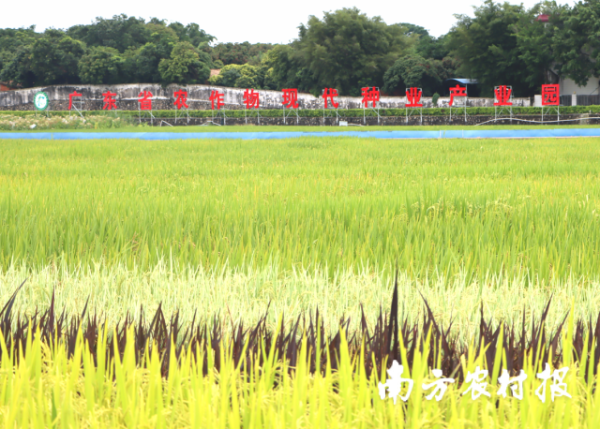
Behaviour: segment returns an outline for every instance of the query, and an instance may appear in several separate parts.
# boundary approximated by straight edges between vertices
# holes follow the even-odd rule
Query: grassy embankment
[[[61,131],[145,131],[160,131],[181,132],[232,131],[236,132],[251,131],[330,131],[366,129],[371,131],[380,130],[432,130],[474,128],[460,123],[460,118],[451,124],[436,126],[370,125],[352,124],[348,127],[330,126],[299,126],[293,125],[281,126],[249,125],[209,126],[171,126],[160,119],[173,119],[178,114],[176,110],[154,111],[156,125],[164,125],[152,127],[148,124],[140,124],[140,114],[136,111],[82,111],[83,117],[72,111],[50,111],[47,115],[32,111],[0,111],[0,131],[39,132],[52,130]],[[529,124],[515,120],[513,125],[484,125],[476,126],[477,129],[537,129],[542,126],[547,127],[598,127],[598,125],[586,125],[585,120],[563,121],[559,123],[551,123],[557,117],[550,115],[546,117],[547,124]],[[600,106],[561,106],[561,114],[587,114],[594,118],[600,116]],[[387,117],[404,117],[406,109],[382,109],[380,113],[384,124]],[[541,115],[541,108],[520,108],[514,107],[513,114]],[[468,114],[494,116],[494,108],[468,108]],[[423,109],[424,116],[449,116],[449,109]],[[301,117],[323,118],[323,110],[302,110],[298,112]],[[212,118],[213,112],[209,110],[188,111],[189,117]],[[362,109],[343,110],[342,115],[346,118],[363,118]],[[263,117],[281,118],[282,110],[260,111]],[[244,118],[244,110],[232,110],[224,113],[230,118]],[[256,122],[256,118],[247,118],[251,125]],[[375,114],[370,111],[366,115],[371,117]],[[141,115],[149,120],[148,113]],[[180,119],[180,125],[185,123],[185,119]]]
[[[55,128],[14,131],[26,133],[53,132],[87,132],[91,133],[104,132],[135,132],[139,133],[154,132],[180,133],[229,132],[343,132],[347,131],[356,132],[381,131],[432,131],[455,130],[537,130],[547,128],[555,129],[584,128],[598,128],[600,125],[585,125],[568,123],[539,125],[492,125],[470,126],[460,124],[448,126],[353,126],[346,127],[332,126],[268,126],[246,125],[234,125],[220,126],[216,125],[202,126],[176,126],[172,127],[164,126],[160,127],[141,125],[133,125],[125,123],[117,127],[81,128]]]
[[[242,109],[223,110],[219,111],[205,110],[196,110],[178,111],[174,108],[167,110],[153,110],[153,115],[158,118],[174,118],[186,113],[191,117],[208,118],[224,113],[229,118],[243,118],[247,117],[251,120],[251,115],[256,115],[256,111],[246,111]],[[111,111],[103,110],[81,111],[82,116],[105,116],[137,119],[141,116],[149,117],[148,112],[140,112],[136,110],[116,110]],[[600,106],[594,105],[592,106],[560,106],[560,114],[589,114],[595,116],[600,113]],[[376,117],[377,115],[373,110],[353,109],[338,109],[339,116],[351,118]],[[516,106],[512,108],[513,115],[539,115],[543,112],[541,107],[520,107]],[[466,112],[470,115],[478,115],[495,116],[495,107],[468,107]],[[0,117],[7,116],[29,117],[43,114],[33,110],[25,111],[15,110],[0,111]],[[380,116],[402,117],[406,115],[406,108],[381,108],[379,112]],[[423,116],[449,116],[450,108],[422,108]],[[301,109],[297,110],[300,117],[321,118],[325,115],[322,109]],[[283,114],[283,109],[260,109],[260,116],[265,117],[272,117],[281,118]],[[70,116],[80,114],[72,110],[51,110],[43,113],[52,116]],[[334,111],[328,111],[328,116],[334,115]]]

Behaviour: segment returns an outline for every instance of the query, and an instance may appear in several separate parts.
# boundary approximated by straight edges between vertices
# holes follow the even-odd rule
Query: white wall
[[[226,109],[243,108],[243,99],[244,89],[236,88],[217,87],[205,85],[189,85],[185,86],[173,85],[164,88],[157,84],[122,84],[120,85],[58,85],[43,87],[13,90],[0,93],[0,110],[22,109],[26,107],[31,109],[34,95],[39,91],[46,91],[52,103],[51,108],[56,110],[65,109],[69,99],[69,94],[76,90],[83,95],[84,100],[95,100],[96,108],[101,108],[102,93],[107,90],[117,93],[118,105],[120,109],[130,109],[137,110],[137,101],[142,90],[149,90],[153,95],[153,106],[154,110],[163,109],[173,109],[173,92],[184,87],[188,93],[188,102],[191,109],[205,109],[210,108],[209,96],[213,89],[223,93]],[[281,91],[259,90],[260,96],[260,107],[268,109],[282,109],[282,95]],[[323,105],[323,98],[299,92],[298,97],[301,109],[321,109]],[[381,96],[379,104],[380,108],[404,108],[406,96]],[[339,96],[336,100],[340,105],[340,109],[360,109],[362,97],[353,97]],[[469,107],[493,107],[494,99],[490,98],[469,97],[468,101]],[[513,98],[513,106],[530,106],[530,98]],[[425,108],[433,107],[431,97],[423,97],[421,101]],[[438,100],[438,107],[448,107],[449,97],[443,97]],[[119,104],[123,101],[129,102],[129,107]],[[461,99],[457,98],[456,102],[461,103]]]
[[[587,85],[580,87],[572,80],[568,78],[560,78],[559,82],[560,86],[560,95],[571,95],[575,93],[579,95],[595,95],[599,94],[600,78],[593,77],[588,80]]]

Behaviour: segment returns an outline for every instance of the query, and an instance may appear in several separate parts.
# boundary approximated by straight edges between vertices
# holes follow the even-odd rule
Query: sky
[[[454,14],[473,15],[473,6],[483,5],[483,0],[394,0],[390,1],[356,0],[211,0],[177,0],[172,2],[139,0],[103,0],[99,1],[73,0],[29,0],[25,4],[17,1],[5,1],[0,8],[0,28],[17,28],[35,25],[38,32],[50,28],[66,28],[78,24],[89,24],[97,17],[109,18],[117,14],[146,18],[156,17],[171,22],[178,21],[184,24],[195,22],[208,33],[216,37],[218,42],[287,43],[297,37],[299,24],[307,22],[310,14],[322,18],[324,11],[333,11],[346,7],[356,7],[369,16],[381,16],[387,24],[407,22],[423,26],[436,37],[446,33],[456,21]],[[538,0],[510,1],[514,4],[522,3],[527,7],[533,6]],[[558,1],[571,4],[574,0]]]

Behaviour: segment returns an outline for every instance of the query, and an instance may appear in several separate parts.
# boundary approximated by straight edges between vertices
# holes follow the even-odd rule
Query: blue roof
[[[446,79],[446,82],[451,81],[455,81],[462,84],[478,84],[478,82],[476,79],[460,78],[449,78],[451,79]]]

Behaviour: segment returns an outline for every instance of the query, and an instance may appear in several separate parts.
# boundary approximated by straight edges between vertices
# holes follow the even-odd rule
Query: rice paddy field
[[[6,303],[0,314],[0,427],[113,428],[187,427],[226,428],[401,427],[599,427],[600,394],[596,388],[600,346],[600,208],[600,138],[517,140],[445,140],[411,141],[340,137],[308,137],[283,140],[208,140],[154,141],[128,140],[0,140],[0,303]],[[408,401],[381,399],[378,382],[385,382],[393,359],[402,364],[415,385]],[[570,367],[564,379],[571,397],[551,398],[549,382],[545,403],[535,394],[545,362],[555,368]],[[522,369],[528,374],[523,399],[497,394],[499,376],[505,367],[512,378]],[[440,401],[426,399],[422,384],[433,382],[435,367],[456,379]],[[469,376],[478,366],[489,371],[487,390],[492,395],[474,400],[468,395]]]

